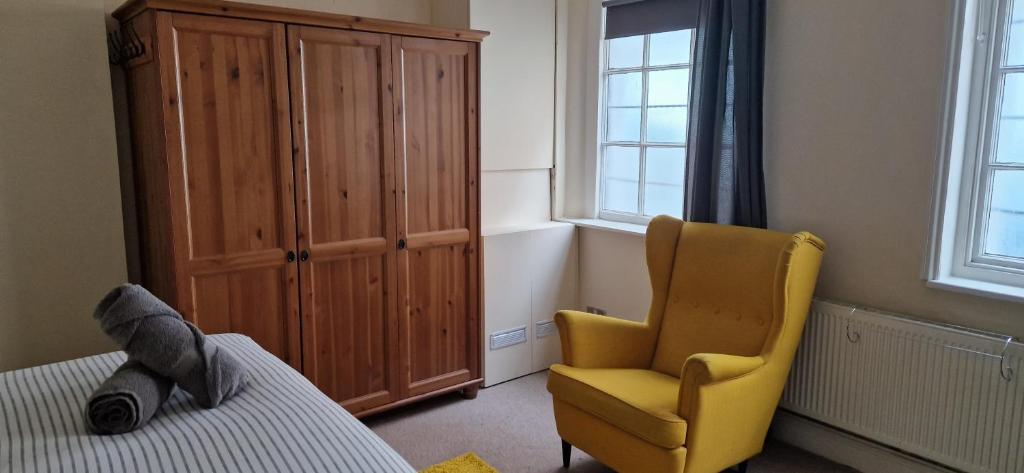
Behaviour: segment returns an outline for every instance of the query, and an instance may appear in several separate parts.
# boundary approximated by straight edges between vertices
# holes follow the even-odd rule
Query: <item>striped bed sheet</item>
[[[209,340],[227,349],[249,368],[250,382],[242,392],[215,409],[202,409],[185,393],[176,387],[169,400],[148,424],[132,433],[110,436],[91,435],[84,427],[82,411],[89,394],[126,359],[121,351],[0,374],[0,472],[300,472],[414,472],[410,465],[379,437],[312,385],[303,376],[241,334],[210,335]]]

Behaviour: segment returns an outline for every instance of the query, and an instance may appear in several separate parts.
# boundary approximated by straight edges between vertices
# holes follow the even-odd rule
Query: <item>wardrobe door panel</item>
[[[392,112],[390,39],[387,35],[320,28],[289,26],[289,35],[294,133],[299,181],[299,245],[309,258],[300,264],[303,314],[304,373],[323,391],[354,413],[398,400],[398,334],[396,300],[396,249]]]
[[[284,26],[271,23],[191,15],[162,13],[158,18],[159,40],[162,45],[159,54],[165,82],[175,91],[168,102],[175,119],[168,122],[170,148],[168,163],[173,230],[183,237],[175,239],[174,250],[179,267],[183,269],[177,309],[207,332],[240,332],[251,336],[266,349],[298,368],[300,364],[297,301],[297,266],[288,262],[287,253],[296,249],[293,180],[288,104]]]
[[[281,267],[263,267],[254,269],[196,275],[194,279],[196,314],[195,323],[205,331],[211,333],[236,332],[239,326],[245,328],[245,334],[257,341],[263,348],[273,353],[288,353],[289,341],[286,336],[289,332],[286,320],[279,315],[288,313],[288,287],[280,283],[286,276]]]
[[[478,166],[476,136],[476,45],[461,42],[418,38],[396,38],[394,42],[395,82],[399,84],[396,110],[397,150],[399,237],[406,241],[406,249],[399,252],[400,310],[405,343],[403,358],[408,364],[408,377],[405,382],[412,396],[479,378],[478,279]]]
[[[418,383],[443,381],[437,377],[448,378],[453,383],[469,380],[468,317],[466,282],[467,278],[466,245],[460,244],[433,246],[411,249],[408,256],[409,278],[408,297],[409,301],[408,328],[410,336],[410,370],[413,387]]]

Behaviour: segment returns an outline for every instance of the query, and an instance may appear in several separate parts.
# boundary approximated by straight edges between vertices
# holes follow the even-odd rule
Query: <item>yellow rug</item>
[[[424,469],[419,473],[500,473],[489,465],[475,454],[470,452]]]

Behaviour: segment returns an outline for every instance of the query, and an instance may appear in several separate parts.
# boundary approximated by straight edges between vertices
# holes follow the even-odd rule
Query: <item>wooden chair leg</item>
[[[748,461],[744,461],[737,465],[737,471],[740,473],[746,473],[747,471]]]
[[[572,445],[564,440],[562,440],[562,454],[563,468],[568,469],[570,464],[571,452]]]

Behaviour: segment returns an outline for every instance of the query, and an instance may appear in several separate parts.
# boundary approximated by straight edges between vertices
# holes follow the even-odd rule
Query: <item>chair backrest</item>
[[[788,276],[789,254],[800,240],[817,239],[805,233],[794,235],[760,229],[723,225],[684,222],[660,217],[650,225],[661,225],[665,234],[678,227],[670,272],[664,265],[660,270],[652,267],[652,284],[656,300],[660,296],[664,299],[653,301],[649,322],[658,325],[659,334],[651,369],[678,377],[688,356],[697,353],[717,353],[746,356],[760,355],[779,333],[785,313],[785,280]],[[648,245],[669,245],[669,238],[648,238]],[[648,252],[649,265],[653,264],[649,247]],[[660,314],[654,312],[663,307]]]

